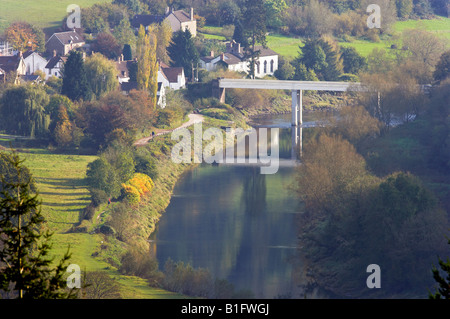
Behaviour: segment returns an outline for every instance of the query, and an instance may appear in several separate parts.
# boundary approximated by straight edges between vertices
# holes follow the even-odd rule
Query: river
[[[301,261],[297,256],[297,216],[302,210],[301,203],[289,189],[294,180],[294,167],[280,167],[277,173],[272,175],[262,175],[258,167],[224,166],[215,166],[203,164],[183,175],[176,185],[171,202],[150,239],[158,261],[162,268],[167,259],[189,263],[195,268],[199,267],[208,269],[215,278],[228,280],[238,289],[250,290],[256,298],[299,297],[299,275],[302,271]],[[290,126],[290,114],[270,116],[258,118],[254,121],[262,125],[280,127],[279,139],[280,151],[280,159],[290,159],[292,155],[292,130]],[[305,127],[314,127],[314,121],[305,114]],[[305,128],[304,134],[312,128]]]

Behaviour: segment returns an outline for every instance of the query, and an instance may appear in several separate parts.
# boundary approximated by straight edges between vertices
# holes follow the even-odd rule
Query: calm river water
[[[301,211],[301,204],[289,188],[293,181],[295,167],[280,167],[278,173],[271,175],[262,175],[258,167],[216,166],[203,164],[185,174],[178,182],[170,204],[161,218],[156,230],[151,238],[161,268],[167,259],[189,263],[194,267],[207,268],[215,278],[226,279],[235,285],[237,289],[251,290],[256,298],[299,297],[297,274],[301,272],[301,261],[296,257],[297,237],[296,217]],[[291,158],[292,137],[289,114],[256,119],[258,123],[269,126],[274,125],[280,127],[280,158]],[[305,115],[306,127],[309,119]]]

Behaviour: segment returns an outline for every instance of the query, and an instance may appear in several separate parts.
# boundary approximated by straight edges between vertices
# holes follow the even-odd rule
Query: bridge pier
[[[303,117],[302,110],[303,112],[302,101],[302,90],[292,90],[292,126],[298,126],[303,124]]]

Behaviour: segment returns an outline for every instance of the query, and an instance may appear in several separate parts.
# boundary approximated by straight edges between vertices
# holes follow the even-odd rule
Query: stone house
[[[193,37],[196,37],[197,33],[197,22],[194,16],[194,9],[190,7],[190,12],[188,13],[183,10],[178,10],[176,11],[168,7],[164,15],[135,15],[131,22],[131,26],[138,30],[142,24],[147,31],[150,24],[166,22],[171,26],[173,32],[189,29]]]
[[[85,40],[80,34],[75,31],[67,31],[65,32],[54,33],[47,41],[46,44],[46,49],[48,53],[52,53],[56,51],[57,54],[64,56],[68,54],[72,50],[81,47],[85,45]]]

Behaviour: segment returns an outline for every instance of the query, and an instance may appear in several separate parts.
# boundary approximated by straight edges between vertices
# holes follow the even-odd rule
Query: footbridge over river
[[[270,80],[235,79],[230,79],[220,78],[213,81],[213,96],[218,98],[223,104],[225,101],[225,92],[227,88],[256,89],[290,90],[292,93],[292,126],[301,126],[303,123],[303,90],[330,91],[336,92],[355,91],[365,91],[364,86],[358,82],[336,82],[314,81],[292,81]]]

